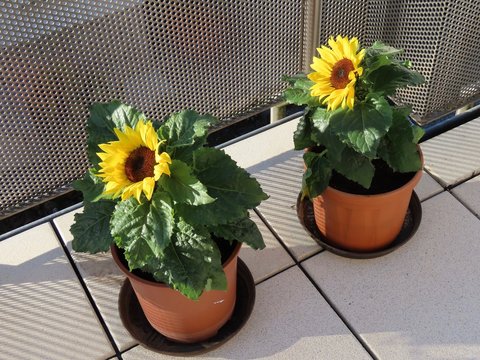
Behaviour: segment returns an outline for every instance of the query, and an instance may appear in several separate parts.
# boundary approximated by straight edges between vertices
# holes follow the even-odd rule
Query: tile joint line
[[[66,256],[76,275],[78,280],[84,291],[106,335],[111,344],[116,356],[121,360],[122,359],[120,351],[114,340],[112,335],[101,314],[87,286],[66,245],[63,241],[60,232],[57,227],[52,218],[49,222],[52,227],[55,234]]]
[[[293,260],[298,267],[311,283],[320,294],[335,313],[361,345],[364,349],[374,360],[378,360],[378,358],[370,348],[341,313],[339,310],[328,297],[305,269],[302,264],[303,260],[304,261],[308,259],[303,259],[302,261],[298,261],[290,250],[270,224],[257,208],[255,208],[254,211],[260,218],[288,254]],[[315,256],[315,254],[307,258]]]

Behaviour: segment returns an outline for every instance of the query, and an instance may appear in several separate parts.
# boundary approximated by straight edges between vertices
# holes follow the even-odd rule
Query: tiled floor
[[[301,153],[292,151],[291,135],[296,122],[290,122],[230,146],[225,150],[256,177],[270,197],[252,214],[268,246],[260,253],[244,247],[240,255],[251,271],[256,283],[256,303],[249,321],[235,337],[216,350],[199,357],[209,359],[452,359],[480,359],[480,174],[480,120],[476,120],[422,144],[426,163],[426,171],[416,191],[422,201],[423,218],[419,230],[409,242],[389,255],[371,260],[354,260],[343,258],[325,251],[309,237],[298,222],[295,208],[303,170]],[[118,294],[123,278],[113,263],[109,254],[89,255],[72,252],[70,229],[75,211],[61,215],[0,242],[0,359],[166,359],[170,357],[147,350],[135,341],[121,323],[117,309]]]

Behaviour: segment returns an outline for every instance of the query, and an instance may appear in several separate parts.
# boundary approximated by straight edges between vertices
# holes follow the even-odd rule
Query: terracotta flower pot
[[[237,258],[242,244],[238,243],[229,257],[223,265],[227,280],[227,291],[212,290],[204,292],[198,300],[191,300],[177,291],[170,288],[165,284],[146,280],[130,272],[119,258],[119,249],[113,244],[111,248],[113,258],[119,268],[128,278],[132,286],[147,319],[153,328],[166,337],[175,341],[189,343],[198,342],[214,336],[217,332],[231,317],[235,305],[236,297],[237,265]]]
[[[385,193],[373,195],[360,195],[352,194],[335,189],[329,186],[322,194],[312,200],[314,209],[315,222],[321,232],[332,244],[347,250],[362,252],[367,252],[382,249],[392,242],[400,232],[403,224],[414,187],[418,184],[422,175],[421,169],[406,184],[395,190]]]

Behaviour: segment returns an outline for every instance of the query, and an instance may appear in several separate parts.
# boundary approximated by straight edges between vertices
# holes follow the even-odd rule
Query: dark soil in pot
[[[386,162],[380,159],[376,159],[371,162],[375,168],[375,173],[370,188],[366,189],[335,171],[332,172],[332,176],[330,180],[329,186],[335,189],[352,194],[363,195],[374,195],[389,192],[398,189],[407,183],[415,176],[416,172],[403,173],[395,172],[388,166]]]
[[[218,247],[220,251],[221,255],[221,260],[222,266],[233,252],[237,244],[236,240],[231,242],[221,238],[216,237],[212,234],[212,238]],[[134,274],[145,280],[150,281],[156,282],[152,274],[143,271],[139,269],[135,269],[131,272]],[[124,250],[119,248],[118,248],[118,254],[121,261],[124,266],[128,269],[129,267],[127,262],[124,256]]]

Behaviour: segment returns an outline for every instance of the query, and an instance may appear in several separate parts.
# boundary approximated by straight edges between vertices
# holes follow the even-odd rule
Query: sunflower
[[[361,76],[363,72],[363,68],[359,66],[365,54],[365,50],[358,51],[358,39],[355,37],[349,40],[348,37],[337,36],[335,40],[331,37],[328,42],[329,47],[323,46],[317,49],[321,58],[314,57],[311,67],[315,72],[309,74],[308,78],[316,83],[310,89],[312,96],[318,97],[323,100],[323,104],[327,104],[329,110],[335,110],[340,106],[344,109],[347,107],[353,109],[355,93],[355,85],[357,76]]]
[[[110,195],[114,198],[121,196],[123,201],[133,196],[140,202],[140,198],[142,190],[148,200],[151,199],[156,182],[163,173],[170,175],[171,157],[165,152],[158,154],[158,148],[160,143],[151,122],[144,123],[143,121],[139,121],[134,129],[126,125],[123,132],[117,128],[113,129],[118,139],[119,140],[98,145],[103,152],[96,153],[102,161],[99,165],[100,168],[98,176],[103,178],[105,184],[104,194]]]

